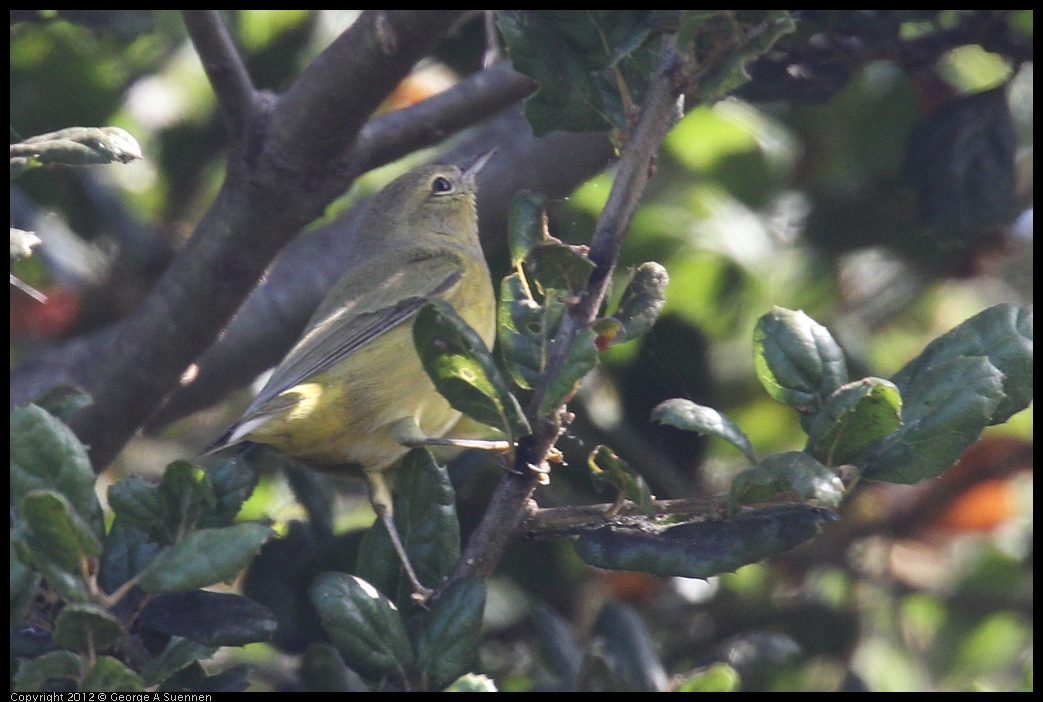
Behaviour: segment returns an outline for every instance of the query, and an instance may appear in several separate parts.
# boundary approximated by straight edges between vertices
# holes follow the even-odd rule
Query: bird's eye
[[[452,183],[444,177],[437,177],[432,181],[431,188],[432,193],[443,193],[451,191],[453,187]]]

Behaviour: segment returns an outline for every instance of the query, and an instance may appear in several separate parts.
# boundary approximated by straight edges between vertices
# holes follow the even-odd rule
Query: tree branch
[[[222,111],[229,134],[239,134],[257,105],[257,95],[245,66],[223,19],[218,10],[183,10],[182,15],[189,35],[212,86]]]
[[[677,118],[677,100],[680,90],[676,74],[679,64],[672,38],[668,38],[637,123],[623,150],[609,199],[598,221],[591,244],[590,257],[597,266],[580,296],[579,302],[564,316],[560,328],[551,345],[545,372],[533,392],[529,407],[531,421],[551,379],[560,373],[569,349],[577,334],[592,323],[603,300],[624,239],[652,169],[659,145]],[[563,419],[560,414],[552,420],[540,420],[534,427],[534,436],[525,437],[518,445],[514,471],[507,473],[498,485],[478,529],[473,533],[461,558],[451,576],[453,580],[471,575],[488,576],[497,565],[509,541],[519,528],[527,512],[526,508],[538,481],[539,473],[535,469],[545,465],[546,457],[561,432]]]
[[[336,160],[345,153],[370,113],[459,16],[458,11],[366,12],[305,71],[287,94],[268,109],[253,111],[243,132],[237,136],[223,187],[183,251],[136,312],[123,323],[114,341],[103,353],[89,361],[89,390],[95,402],[72,418],[71,425],[90,450],[96,470],[104,468],[177,383],[183,371],[213,341],[277,253],[300,228],[320,215],[329,202],[349,186]]]

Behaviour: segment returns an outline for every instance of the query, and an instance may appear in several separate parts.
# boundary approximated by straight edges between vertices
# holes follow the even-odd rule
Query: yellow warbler
[[[385,524],[418,598],[424,599],[431,593],[419,582],[407,558],[392,518],[392,502],[386,471],[413,446],[437,442],[461,416],[440,395],[422,367],[412,339],[412,323],[419,308],[432,297],[447,300],[490,346],[495,332],[495,301],[490,276],[479,242],[475,196],[475,175],[491,154],[486,155],[465,172],[453,165],[430,165],[410,172],[389,183],[371,202],[358,230],[360,255],[320,304],[297,344],[288,352],[256,399],[210,452],[244,441],[266,444],[320,471],[341,477],[364,476],[374,510]]]

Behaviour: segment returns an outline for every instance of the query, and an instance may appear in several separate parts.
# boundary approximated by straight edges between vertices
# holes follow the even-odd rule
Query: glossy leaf
[[[147,592],[176,592],[196,589],[224,581],[230,581],[242,571],[272,533],[271,528],[255,523],[242,523],[224,528],[199,530],[190,534],[179,542],[160,551],[147,567],[141,577],[138,585]]]
[[[808,451],[819,460],[831,467],[852,463],[871,446],[897,429],[901,423],[902,399],[896,386],[889,381],[877,378],[866,378],[842,386],[829,396],[812,420],[809,429]]]
[[[104,533],[101,508],[94,491],[95,476],[85,448],[72,431],[64,424],[41,408],[34,405],[14,409],[10,417],[11,486],[12,504],[17,505],[25,494],[34,489],[54,489],[65,497],[100,541]]]
[[[398,612],[393,603],[362,579],[342,573],[321,574],[314,582],[310,590],[312,601],[318,610],[324,628],[349,667],[371,680],[392,676],[401,676],[414,660],[406,632]]]
[[[104,651],[119,643],[127,634],[120,620],[98,605],[87,603],[70,603],[63,608],[55,620],[54,641],[58,647],[82,653],[95,653]]]
[[[240,595],[199,590],[189,592],[164,594],[149,600],[141,612],[138,620],[141,627],[173,636],[184,637],[209,646],[241,646],[251,643],[271,640],[278,623],[267,608]]]
[[[909,387],[919,383],[920,376],[946,361],[954,358],[983,356],[1003,374],[1002,394],[990,420],[990,424],[1004,423],[1010,416],[1026,408],[1033,398],[1033,314],[1023,306],[1005,303],[988,308],[932,341],[921,354],[904,366],[892,379],[905,397]]]
[[[427,679],[431,690],[443,689],[466,672],[476,664],[486,597],[485,583],[479,578],[473,577],[453,582],[433,604],[418,638],[416,667]]]
[[[803,312],[776,307],[760,318],[754,331],[755,361],[758,377],[771,397],[777,401],[795,408],[806,414],[814,414],[822,401],[848,380],[843,352],[826,328],[816,322]]]
[[[527,295],[519,274],[514,273],[502,279],[498,307],[498,334],[501,355],[505,366],[515,384],[524,389],[532,389],[544,367],[546,334],[544,308]]]
[[[521,191],[514,196],[508,216],[508,244],[511,256],[511,267],[516,267],[528,257],[533,248],[548,238],[545,205],[546,198],[543,194],[526,191]]]
[[[1004,376],[985,356],[942,359],[912,376],[903,388],[903,425],[876,446],[860,464],[864,465],[863,477],[873,480],[903,483],[914,483],[927,478],[936,477],[953,465],[965,449],[977,440],[981,433],[991,422],[1003,397]]]
[[[805,452],[786,452],[767,456],[755,466],[738,474],[732,482],[729,499],[731,511],[735,512],[739,504],[762,500],[787,490],[792,490],[805,500],[814,500],[832,507],[838,507],[844,496],[844,484],[832,470]]]
[[[663,527],[623,521],[586,530],[577,536],[574,545],[581,558],[590,565],[604,569],[641,571],[661,576],[704,578],[734,570],[742,566],[788,550],[815,537],[820,531],[822,522],[837,520],[836,514],[823,508],[799,504],[790,504],[750,510],[724,521],[711,520]]]
[[[529,434],[530,430],[519,405],[511,393],[484,343],[474,330],[461,319],[452,306],[443,300],[433,299],[419,310],[413,329],[414,340],[424,368],[439,391],[453,407],[479,422],[499,429],[512,439]]]
[[[749,439],[743,431],[728,418],[713,408],[703,406],[682,398],[675,398],[659,404],[652,412],[652,420],[687,431],[692,431],[721,438],[735,446],[752,462],[756,463],[757,455]]]

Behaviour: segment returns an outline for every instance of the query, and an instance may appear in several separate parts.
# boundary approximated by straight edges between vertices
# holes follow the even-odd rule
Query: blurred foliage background
[[[993,303],[1032,301],[1033,12],[1007,12],[1010,42],[1027,50],[1016,62],[968,41],[915,71],[886,58],[865,61],[838,79],[839,90],[792,100],[751,92],[689,110],[661,148],[657,171],[627,239],[618,276],[625,282],[628,267],[653,259],[665,265],[671,276],[664,313],[648,337],[610,350],[570,408],[578,415],[561,445],[567,461],[537,494],[541,506],[599,501],[582,469],[588,451],[603,442],[643,472],[658,498],[720,494],[743,463],[732,447],[650,423],[649,410],[666,398],[685,397],[724,411],[748,433],[760,453],[802,449],[797,417],[767,397],[754,377],[751,335],[755,320],[774,305],[804,310],[831,330],[846,350],[853,372],[888,377],[933,338]],[[944,478],[917,486],[867,485],[843,508],[843,519],[816,542],[775,560],[705,582],[593,571],[562,541],[516,543],[491,582],[481,666],[503,689],[658,688],[671,678],[718,662],[728,663],[744,690],[1032,690],[1032,412],[1032,407],[986,434]],[[50,297],[42,304],[11,288],[11,365],[127,315],[176,253],[221,183],[226,150],[213,94],[176,13],[165,11],[62,11],[60,19],[33,11],[11,11],[11,140],[74,125],[116,125],[135,135],[147,157],[128,166],[29,173],[11,187],[12,225],[35,231],[46,244],[12,271]],[[355,17],[351,11],[235,11],[227,15],[257,87],[281,90]],[[126,448],[107,480],[129,473],[157,473],[168,461],[193,455],[242,408],[242,393],[226,407],[207,410]],[[415,103],[479,69],[486,44],[480,15],[462,26],[396,91],[384,109]],[[815,12],[803,20],[851,42],[886,14],[903,39],[929,36],[961,21],[961,11]],[[550,205],[550,233],[571,243],[586,243],[609,190],[612,175],[605,172]],[[496,472],[483,457],[467,455],[453,463],[465,530],[476,522]],[[292,685],[289,654],[271,645],[254,645],[227,654],[262,665],[252,686],[268,690]],[[284,527],[301,516],[278,474],[270,475],[247,506],[250,518],[266,514]],[[329,218],[416,161],[412,158],[362,178]],[[366,524],[365,501],[348,494],[342,529]],[[506,251],[486,246],[495,278],[506,273]]]

